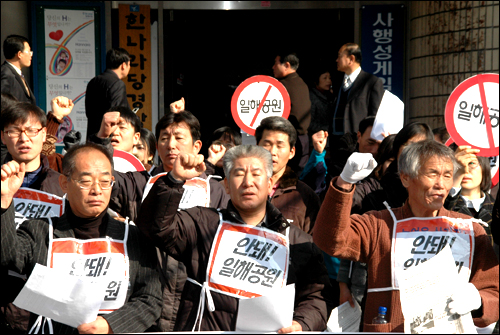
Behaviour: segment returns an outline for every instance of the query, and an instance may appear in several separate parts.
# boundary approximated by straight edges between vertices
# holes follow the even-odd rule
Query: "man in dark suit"
[[[337,70],[345,73],[343,82],[340,88],[335,105],[335,112],[333,118],[330,143],[335,145],[335,140],[339,138],[346,133],[357,133],[359,123],[368,116],[376,115],[378,109],[384,93],[383,83],[379,78],[362,70],[361,67],[361,51],[358,45],[353,43],[347,43],[341,47],[338,53],[337,64]]]
[[[33,53],[26,38],[18,35],[9,35],[3,43],[3,50],[6,61],[1,66],[1,92],[10,94],[19,101],[26,102],[36,105],[36,100],[33,93],[23,75],[21,70],[30,66]]]
[[[118,48],[107,51],[106,62],[107,69],[101,74],[92,79],[87,86],[85,104],[86,115],[88,120],[86,138],[89,139],[91,135],[96,134],[99,130],[103,115],[112,107],[116,107],[120,106],[130,109],[127,99],[125,83],[121,80],[127,77],[130,69],[130,54],[124,49]]]

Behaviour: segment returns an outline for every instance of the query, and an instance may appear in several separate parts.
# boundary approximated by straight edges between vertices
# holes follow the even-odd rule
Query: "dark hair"
[[[12,94],[8,93],[1,93],[1,110],[2,112],[9,107],[19,102]]]
[[[191,112],[185,110],[178,113],[167,112],[157,123],[155,129],[155,134],[157,139],[159,139],[161,131],[167,128],[173,124],[178,124],[184,121],[188,126],[191,133],[193,143],[201,139],[201,127],[199,121]]]
[[[25,123],[31,118],[38,120],[43,127],[47,127],[47,118],[45,112],[35,105],[25,102],[19,102],[14,104],[2,111],[1,116],[1,129],[2,131],[8,126],[12,124],[16,124],[20,122]]]
[[[310,70],[309,81],[310,84],[312,88],[316,87],[319,83],[319,79],[322,74],[327,73],[331,73],[330,70],[326,64],[322,63],[321,64],[315,65],[311,71]]]
[[[24,44],[25,42],[29,43],[27,38],[24,37],[19,35],[10,35],[4,40],[3,45],[3,51],[4,55],[7,60],[11,59],[15,57],[19,51],[23,52],[25,47]]]
[[[436,128],[432,130],[433,134],[438,137],[439,141],[443,144],[447,143],[446,142],[450,137],[450,136],[445,126],[437,128]]]
[[[108,50],[108,51],[106,55],[106,65],[108,69],[116,69],[120,67],[124,62],[127,63],[130,61],[130,56],[128,52],[124,49],[122,48],[115,48]]]
[[[402,128],[396,136],[394,140],[393,149],[393,156],[396,160],[401,147],[407,143],[410,139],[418,135],[424,135],[427,140],[433,140],[434,138],[431,128],[425,123],[419,122],[414,122],[408,124]]]
[[[61,58],[61,59],[58,60],[58,64],[60,62],[64,62],[62,63],[67,64],[66,60]]]
[[[362,135],[364,134],[368,127],[373,127],[373,125],[375,120],[375,116],[366,116],[359,124],[359,130]]]
[[[115,111],[120,113],[120,117],[122,118],[129,123],[134,127],[134,133],[137,133],[141,131],[142,125],[140,118],[127,107],[119,106],[114,106],[107,110],[106,112],[111,112]]]
[[[232,128],[228,126],[224,126],[215,130],[212,135],[211,141],[212,143],[222,138],[223,141],[229,141],[235,144],[236,145],[240,145],[242,144],[242,140],[241,133],[232,129]]]
[[[276,131],[282,132],[288,135],[289,144],[291,150],[295,146],[297,138],[297,133],[294,127],[290,121],[282,117],[277,116],[268,117],[263,119],[260,124],[255,130],[255,134],[257,145],[261,141],[263,134],[265,130]]]
[[[357,44],[353,43],[348,43],[344,45],[345,47],[345,52],[348,57],[350,56],[354,56],[355,57],[355,61],[359,64],[361,64],[362,60],[362,55],[360,47]]]
[[[78,144],[71,146],[67,152],[63,157],[62,164],[62,174],[69,177],[75,169],[76,162],[76,155],[81,152],[87,152],[93,150],[99,151],[104,154],[111,164],[112,172],[114,167],[112,154],[103,146],[92,142],[88,142],[84,144]]]
[[[374,158],[376,159],[378,164],[381,165],[388,160],[392,158],[396,158],[393,155],[393,150],[394,140],[396,136],[396,134],[392,134],[384,138],[384,139],[379,146],[376,157]]]
[[[491,188],[492,184],[491,172],[490,159],[487,157],[481,157],[477,157],[482,173],[482,180],[480,184],[480,188],[484,193],[488,192]]]
[[[154,134],[149,129],[145,128],[141,128],[140,131],[141,136],[140,137],[141,142],[147,147],[148,152],[148,156],[151,155],[154,157],[156,153],[156,138]]]
[[[281,51],[283,53],[279,53],[276,55],[280,57],[280,63],[282,64],[286,64],[284,63],[289,62],[291,67],[293,70],[297,70],[299,66],[299,59],[296,53],[288,51],[289,52]]]

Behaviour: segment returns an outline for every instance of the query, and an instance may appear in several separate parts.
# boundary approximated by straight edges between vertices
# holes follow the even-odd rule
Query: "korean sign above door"
[[[362,67],[364,71],[374,74],[382,80],[384,84],[384,88],[403,100],[403,91],[404,83],[403,79],[404,69],[404,42],[405,20],[405,7],[402,5],[373,5],[373,6],[362,6],[362,36],[361,40],[362,60]]]
[[[125,80],[129,105],[133,108],[139,108],[137,114],[143,123],[145,128],[152,129],[152,113],[151,74],[151,36],[150,5],[125,5],[119,4],[119,46],[125,49],[129,52],[131,59],[131,68],[129,74]]]

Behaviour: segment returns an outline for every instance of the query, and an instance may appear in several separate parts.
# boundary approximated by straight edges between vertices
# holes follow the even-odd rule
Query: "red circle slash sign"
[[[451,94],[447,102],[445,110],[445,121],[447,129],[454,142],[458,145],[468,145],[475,149],[480,149],[479,156],[485,156],[487,157],[499,155],[499,146],[495,142],[495,134],[498,139],[498,129],[492,129],[498,127],[498,120],[499,116],[498,95],[499,74],[479,74],[465,80],[457,86]],[[484,139],[485,132],[487,136],[487,145],[479,145],[481,138]],[[488,86],[488,90],[484,89]],[[491,85],[496,84],[496,87]],[[475,88],[476,84],[478,89]]]
[[[291,107],[289,94],[284,86],[277,79],[267,76],[259,75],[248,78],[239,85],[232,96],[231,105],[231,111],[233,118],[236,123],[242,130],[251,135],[255,135],[255,130],[263,119],[270,116],[280,116],[286,118],[289,116]]]

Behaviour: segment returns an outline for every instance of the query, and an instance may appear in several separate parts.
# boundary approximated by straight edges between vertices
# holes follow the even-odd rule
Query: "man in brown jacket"
[[[404,323],[397,281],[397,273],[421,261],[428,259],[445,247],[448,241],[453,253],[462,282],[460,288],[456,290],[449,305],[450,310],[462,315],[471,312],[476,327],[491,327],[499,318],[499,266],[492,247],[484,230],[477,221],[460,221],[468,224],[460,231],[468,234],[455,233],[456,218],[470,219],[470,216],[448,211],[442,207],[446,197],[453,184],[453,175],[456,163],[453,151],[433,139],[411,144],[404,149],[398,161],[399,171],[403,185],[407,188],[409,197],[404,206],[393,210],[372,211],[362,215],[350,215],[350,211],[355,182],[366,177],[376,165],[371,154],[354,153],[349,159],[341,175],[333,180],[319,213],[314,230],[314,240],[322,250],[333,256],[368,263],[368,291],[365,310],[363,331],[376,332],[403,331]],[[387,324],[372,324],[371,320],[377,316],[378,306],[388,307]],[[425,232],[419,228],[434,225],[439,221],[446,230],[433,229]],[[418,228],[420,232],[417,238],[410,234]],[[401,247],[405,240],[413,249]],[[433,242],[425,244],[419,242],[424,238]],[[461,257],[454,253],[457,249],[462,252]],[[400,221],[414,217],[419,220]],[[435,239],[444,243],[434,244]],[[406,229],[398,230],[398,226]]]
[[[277,55],[272,69],[275,77],[284,85],[290,96],[291,106],[290,114],[289,118],[296,129],[298,134],[297,149],[296,156],[291,162],[291,166],[296,174],[299,175],[307,162],[309,157],[309,142],[307,130],[311,121],[311,104],[309,90],[302,78],[298,75],[297,70],[299,66],[299,59],[296,53],[290,52]]]
[[[290,223],[298,227],[307,233],[312,234],[313,228],[320,205],[319,197],[310,187],[303,182],[299,180],[295,173],[287,164],[295,155],[295,146],[297,134],[291,122],[281,117],[269,117],[262,120],[261,124],[257,128],[255,134],[257,144],[262,147],[271,152],[273,163],[273,177],[272,175],[273,188],[270,195],[272,204],[277,207],[280,211]]]

